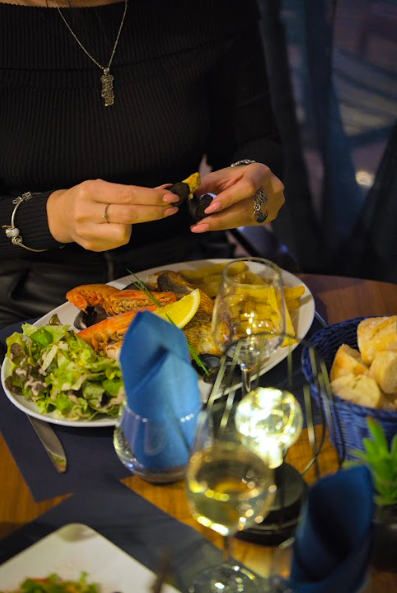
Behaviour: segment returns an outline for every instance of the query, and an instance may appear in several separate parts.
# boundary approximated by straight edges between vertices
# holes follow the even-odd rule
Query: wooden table
[[[397,313],[397,285],[356,279],[315,275],[300,275],[315,295],[317,311],[331,324],[355,317],[375,315],[389,315]],[[0,482],[1,486],[0,505],[0,538],[7,536],[15,530],[57,504],[66,497],[59,497],[39,503],[35,503],[3,439],[0,434]],[[195,522],[189,513],[182,483],[178,483],[161,487],[151,485],[136,477],[131,477],[123,480],[128,486],[151,502],[181,521],[197,529],[217,545],[221,545],[220,537]],[[235,557],[265,577],[269,572],[274,552],[272,548],[236,540],[234,546]],[[373,571],[371,582],[371,593],[397,593],[397,574]],[[303,467],[305,462],[310,456],[310,447],[304,433],[290,453],[289,459],[298,467]],[[322,474],[330,473],[335,470],[337,461],[333,448],[327,439],[321,453],[320,462]],[[309,473],[306,477],[309,482],[314,481],[314,473]]]

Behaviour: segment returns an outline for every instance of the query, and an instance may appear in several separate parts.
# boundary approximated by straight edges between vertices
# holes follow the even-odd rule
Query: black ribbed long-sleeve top
[[[281,151],[272,113],[258,24],[258,11],[254,0],[129,0],[128,11],[111,70],[114,77],[115,105],[105,108],[101,94],[101,71],[80,48],[55,9],[0,4],[0,225],[9,224],[13,208],[12,199],[25,191],[44,192],[19,207],[16,222],[27,245],[39,249],[60,247],[49,233],[46,212],[46,201],[50,192],[96,178],[151,187],[180,180],[197,170],[204,153],[213,169],[221,168],[240,158],[250,158],[267,164],[280,175]],[[124,2],[96,7],[63,9],[63,13],[81,42],[100,64],[107,65],[124,9]],[[191,222],[182,210],[178,215],[159,221],[135,226],[130,243],[138,245],[185,232]],[[0,228],[0,258],[36,256],[13,245]]]

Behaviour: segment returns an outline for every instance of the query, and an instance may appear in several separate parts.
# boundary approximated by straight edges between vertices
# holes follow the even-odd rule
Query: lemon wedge
[[[172,320],[173,323],[179,328],[183,328],[193,318],[197,311],[200,303],[200,290],[197,288],[177,301],[169,304],[156,311],[155,314],[168,321]]]

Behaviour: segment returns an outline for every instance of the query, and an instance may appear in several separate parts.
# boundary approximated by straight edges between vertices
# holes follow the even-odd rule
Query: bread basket
[[[357,459],[354,450],[363,450],[363,439],[369,436],[367,421],[368,416],[374,418],[383,428],[389,444],[397,431],[397,411],[391,411],[383,409],[366,407],[352,403],[337,396],[329,398],[314,385],[312,392],[313,397],[324,412],[330,434],[330,440],[337,450],[341,459]],[[312,336],[309,343],[324,361],[329,374],[336,353],[340,345],[344,343],[357,349],[357,326],[364,318],[360,317],[352,319],[326,327]],[[304,346],[302,353],[302,369],[305,376],[311,385],[316,384],[310,359],[309,346]],[[332,413],[332,427],[330,420],[327,408]]]

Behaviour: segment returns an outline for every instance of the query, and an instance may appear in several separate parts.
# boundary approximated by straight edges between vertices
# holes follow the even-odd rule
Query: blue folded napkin
[[[295,537],[291,574],[288,584],[295,593],[352,593],[359,590],[365,581],[373,539],[373,529],[372,522],[374,510],[373,495],[373,485],[370,473],[364,465],[339,472],[331,476],[323,478],[312,487],[309,493]]]
[[[201,402],[198,384],[198,376],[191,364],[186,338],[182,330],[150,312],[145,311],[138,314],[129,328],[124,338],[120,359],[126,393],[126,405],[121,416],[121,427],[135,456],[141,465],[150,470],[158,471],[186,465],[189,459],[190,451],[195,436],[197,417],[201,407]]]

